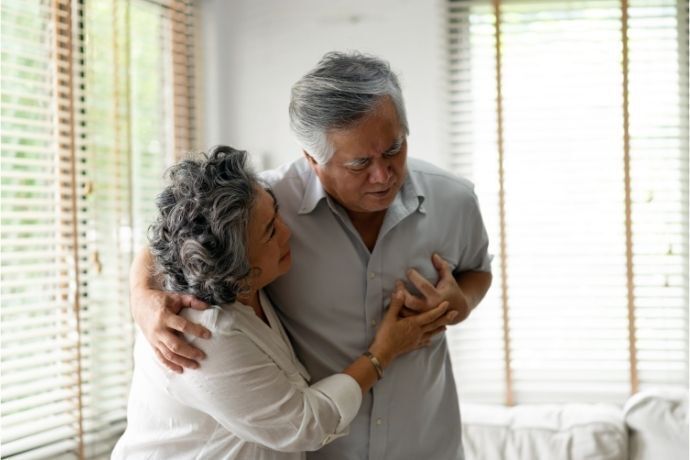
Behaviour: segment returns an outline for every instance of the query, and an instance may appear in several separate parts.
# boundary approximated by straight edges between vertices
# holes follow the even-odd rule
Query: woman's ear
[[[252,267],[250,271],[249,275],[245,280],[246,285],[249,289],[253,289],[253,280],[259,277],[261,277],[260,276],[262,272],[261,268],[257,267]]]
[[[239,286],[239,291],[245,293],[253,291],[253,280],[261,275],[262,271],[259,267],[251,267],[249,274],[244,278],[238,281],[237,285]]]

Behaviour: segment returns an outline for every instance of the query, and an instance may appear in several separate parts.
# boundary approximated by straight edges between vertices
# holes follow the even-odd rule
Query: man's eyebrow
[[[385,151],[384,151],[382,155],[385,155],[399,151],[402,146],[404,142],[404,138],[405,137],[401,136],[396,139],[390,147]],[[371,159],[371,156],[361,156],[363,157],[358,157],[345,162],[346,166],[354,163],[367,161]]]
[[[360,157],[354,158],[345,162],[345,164],[352,164],[366,161],[370,160],[371,157],[369,156],[364,156]]]
[[[398,151],[402,146],[404,139],[401,135],[394,142],[389,149],[387,149],[384,153],[384,155]]]

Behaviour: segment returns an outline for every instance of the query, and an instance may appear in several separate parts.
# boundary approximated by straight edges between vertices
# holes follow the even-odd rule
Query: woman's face
[[[251,289],[260,289],[287,272],[291,265],[291,254],[289,245],[290,231],[278,213],[278,206],[272,195],[262,188],[258,186],[255,204],[250,213],[250,219],[248,229],[248,256],[250,264],[256,273],[250,279]]]

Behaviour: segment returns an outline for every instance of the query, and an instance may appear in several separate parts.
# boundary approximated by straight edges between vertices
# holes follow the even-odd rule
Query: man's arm
[[[405,316],[407,316],[429,310],[444,301],[448,301],[450,305],[449,310],[454,310],[459,313],[451,324],[456,324],[464,321],[485,296],[492,282],[492,276],[490,272],[472,271],[466,271],[454,276],[447,262],[437,254],[433,254],[432,261],[439,275],[439,279],[435,286],[415,270],[411,269],[407,271],[408,278],[423,296],[415,296],[406,289],[401,281],[397,281],[397,287],[403,291],[405,296]]]
[[[159,360],[167,367],[175,372],[181,373],[184,367],[196,369],[199,365],[197,361],[204,358],[204,353],[186,342],[180,333],[189,334],[203,338],[210,338],[210,332],[202,326],[190,322],[178,314],[184,308],[205,309],[208,305],[191,295],[163,291],[153,277],[153,260],[148,248],[144,248],[136,256],[130,269],[130,308],[135,322],[141,329],[144,335],[153,348]]]

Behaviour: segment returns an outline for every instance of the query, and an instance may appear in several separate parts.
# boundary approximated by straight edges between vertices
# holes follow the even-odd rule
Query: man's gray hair
[[[360,53],[329,52],[325,54],[316,67],[293,85],[289,110],[291,127],[303,149],[320,164],[328,163],[334,152],[334,148],[328,140],[329,131],[349,128],[365,115],[371,112],[382,97],[389,96],[394,103],[400,123],[407,135],[409,131],[403,99],[398,79],[387,62],[377,57]]]
[[[156,271],[165,289],[193,295],[211,304],[221,304],[234,302],[238,294],[245,292],[247,285],[246,281],[252,270],[247,255],[247,231],[251,209],[255,201],[257,182],[256,177],[246,164],[246,153],[226,146],[218,146],[211,149],[208,153],[186,159],[169,168],[166,174],[170,182],[156,200],[159,213],[155,222],[149,229],[150,250],[154,258]]]

